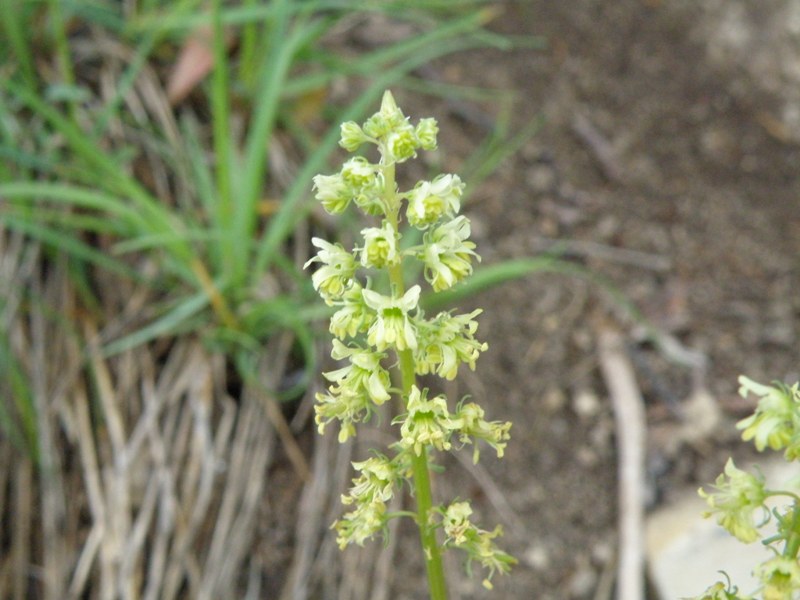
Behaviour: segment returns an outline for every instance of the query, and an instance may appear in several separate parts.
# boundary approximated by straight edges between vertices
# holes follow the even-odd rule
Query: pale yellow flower
[[[716,491],[709,494],[700,488],[698,492],[701,497],[705,499],[711,510],[703,514],[706,518],[716,513],[718,523],[733,535],[743,542],[752,543],[760,537],[754,519],[754,510],[763,509],[763,504],[766,497],[763,478],[752,475],[735,467],[733,460],[729,458],[723,473],[717,479],[713,487]]]

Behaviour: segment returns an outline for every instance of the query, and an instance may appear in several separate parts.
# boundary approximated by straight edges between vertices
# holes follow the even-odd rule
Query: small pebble
[[[594,590],[597,580],[597,576],[594,570],[586,559],[581,559],[577,568],[569,579],[568,588],[570,596],[574,598],[586,598]]]
[[[541,193],[552,191],[555,187],[556,183],[555,173],[552,167],[548,165],[540,165],[533,166],[527,173],[526,181],[533,191]]]
[[[525,552],[523,556],[525,563],[533,569],[538,571],[542,571],[548,569],[551,563],[550,557],[545,546],[540,544],[533,544]]]
[[[572,407],[575,413],[582,419],[588,419],[594,417],[599,413],[601,406],[600,400],[595,393],[587,389],[581,389],[574,395],[572,403]]]
[[[591,468],[596,466],[599,462],[599,458],[596,452],[590,448],[585,446],[581,446],[575,450],[575,456],[578,464],[585,468]]]
[[[563,409],[567,401],[566,395],[559,387],[549,387],[544,393],[541,400],[543,406],[546,411],[550,413],[556,413]]]

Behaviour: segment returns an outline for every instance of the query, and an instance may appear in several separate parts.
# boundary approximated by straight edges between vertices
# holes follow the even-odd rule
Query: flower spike
[[[421,285],[405,286],[406,265],[414,260],[435,293],[447,289],[471,275],[474,263],[480,260],[470,239],[470,221],[460,214],[465,185],[457,174],[442,174],[402,191],[395,182],[397,166],[417,156],[417,152],[436,150],[439,129],[435,119],[427,118],[413,124],[398,106],[391,92],[385,91],[379,110],[362,123],[348,122],[341,124],[339,145],[350,153],[366,144],[375,146],[380,156],[374,161],[362,155],[347,159],[337,173],[313,177],[314,195],[328,213],[339,215],[353,206],[372,219],[353,249],[315,237],[310,241],[319,251],[304,267],[317,266],[311,277],[313,287],[333,310],[328,329],[333,336],[331,358],[340,364],[323,373],[328,389],[316,394],[315,418],[320,435],[333,423],[338,424],[338,441],[345,443],[378,411],[386,411],[394,395],[402,407],[391,422],[400,439],[389,446],[392,457],[374,451],[369,459],[351,463],[357,474],[341,502],[350,510],[334,523],[338,546],[362,545],[377,534],[386,534],[388,520],[409,512],[390,513],[388,506],[397,502],[395,491],[405,480],[413,485],[420,539],[434,599],[442,600],[445,585],[440,551],[451,546],[465,552],[469,562],[477,562],[489,572],[483,584],[490,589],[492,574],[507,572],[515,560],[494,544],[501,530],[485,531],[470,523],[471,508],[466,500],[436,507],[431,500],[429,455],[473,444],[473,461],[479,459],[479,445],[489,444],[501,458],[509,438],[510,423],[488,420],[479,404],[460,402],[453,410],[445,395],[434,395],[417,385],[417,375],[433,374],[452,381],[463,363],[474,371],[478,357],[488,346],[476,339],[478,310],[457,316],[446,311],[428,319],[420,308]],[[417,238],[422,231],[421,245],[402,244],[405,240]],[[444,544],[437,543],[437,530],[444,531]]]

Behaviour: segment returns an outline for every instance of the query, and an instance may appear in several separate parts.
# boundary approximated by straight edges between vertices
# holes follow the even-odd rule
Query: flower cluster
[[[777,522],[777,533],[761,541],[773,551],[773,556],[755,568],[753,574],[759,581],[758,597],[764,600],[794,600],[800,593],[800,496],[789,490],[771,490],[766,488],[763,476],[750,474],[737,468],[729,458],[722,475],[718,476],[711,494],[701,489],[699,493],[711,508],[704,516],[716,515],[719,524],[743,543],[752,543],[766,536],[759,530],[773,515]],[[784,450],[784,457],[788,462],[800,459],[800,398],[799,383],[790,387],[780,383],[767,386],[740,376],[740,394],[744,397],[752,393],[760,398],[754,414],[738,423],[737,428],[743,430],[742,437],[746,442],[752,440],[759,451],[769,448],[776,451]],[[734,585],[718,582],[693,600],[753,600],[755,596],[741,595]],[[790,504],[781,508],[769,510],[765,504],[767,498],[780,496],[790,499]],[[755,521],[757,514],[761,515],[760,523]],[[777,548],[782,543],[784,549]]]
[[[329,329],[334,337],[331,356],[345,365],[324,374],[330,386],[316,396],[316,423],[321,434],[332,421],[338,422],[340,443],[356,435],[356,425],[368,421],[376,408],[398,394],[404,413],[391,422],[399,427],[399,441],[392,446],[396,454],[392,459],[379,454],[352,465],[359,474],[342,503],[353,508],[335,523],[340,547],[364,541],[385,530],[390,515],[387,506],[400,482],[412,478],[411,462],[433,451],[445,451],[468,444],[474,445],[474,461],[479,460],[478,444],[488,444],[502,457],[512,424],[486,420],[484,412],[476,403],[462,401],[453,410],[444,395],[430,396],[414,382],[415,375],[435,374],[444,379],[454,380],[462,364],[472,369],[487,345],[475,339],[479,309],[467,314],[439,313],[428,319],[419,305],[423,290],[418,284],[405,289],[403,278],[404,261],[420,261],[422,274],[434,293],[451,288],[472,274],[473,262],[480,260],[470,239],[470,222],[460,212],[465,185],[456,174],[442,174],[403,191],[396,185],[396,166],[416,156],[418,150],[436,150],[438,127],[434,119],[423,119],[413,126],[397,106],[390,92],[385,92],[380,110],[360,125],[351,121],[342,125],[340,146],[353,153],[366,143],[376,146],[381,159],[375,163],[360,155],[346,160],[338,174],[314,176],[314,194],[328,213],[340,214],[353,204],[376,222],[361,231],[361,242],[350,250],[316,237],[311,240],[319,252],[304,265],[316,267],[311,282],[326,304],[334,309]],[[453,538],[452,519],[455,507],[430,511],[430,524],[438,514],[449,545],[460,548],[490,571],[506,572],[514,559],[497,549],[492,541],[501,531],[485,532],[463,520],[464,536]],[[393,387],[391,370],[403,375],[402,388]],[[376,282],[384,280],[378,272],[388,273],[389,289],[378,289]],[[410,229],[404,240],[400,226],[404,221]]]
[[[484,419],[484,410],[476,403],[459,403],[455,412],[451,413],[448,408],[447,399],[441,395],[431,399],[427,399],[428,389],[419,390],[414,384],[408,396],[406,406],[408,412],[397,417],[393,422],[401,424],[401,434],[400,447],[419,455],[424,447],[432,447],[438,450],[449,450],[452,446],[451,437],[456,434],[460,444],[472,444],[474,439],[482,440],[495,449],[498,457],[502,458],[507,441],[510,437],[511,422],[489,422]],[[475,464],[479,457],[479,450],[476,445],[473,456]]]
[[[763,478],[759,478],[737,468],[732,459],[729,459],[722,474],[717,478],[714,487],[716,491],[709,494],[700,488],[698,492],[707,502],[711,510],[705,513],[706,517],[716,514],[719,524],[742,542],[750,543],[758,539],[759,535],[754,519],[754,512],[758,509],[763,509],[763,504],[766,497]]]
[[[470,562],[477,561],[489,571],[489,576],[483,580],[483,586],[492,590],[491,577],[496,572],[507,573],[516,561],[513,557],[498,548],[493,540],[502,534],[502,529],[499,525],[491,532],[483,530],[472,524],[469,518],[473,512],[468,502],[455,502],[441,510],[443,530],[446,536],[445,545],[465,550]]]
[[[800,587],[800,564],[796,557],[776,555],[754,568],[753,574],[760,583],[760,598],[764,600],[794,600]],[[726,583],[718,582],[705,591],[703,595],[690,600],[754,600],[754,596],[741,594],[736,586]]]
[[[392,461],[382,455],[377,455],[364,461],[353,463],[353,467],[360,475],[352,480],[353,484],[348,495],[342,496],[342,503],[346,505],[356,505],[355,509],[333,524],[338,533],[337,542],[342,549],[352,542],[362,546],[364,541],[385,528],[387,511],[386,503],[393,497],[394,488],[401,476],[407,469],[402,463],[404,457],[400,456]]]
[[[418,323],[419,349],[415,354],[417,373],[422,374],[434,373],[448,380],[452,380],[457,376],[459,364],[467,364],[472,371],[480,354],[487,349],[487,345],[477,341],[474,337],[478,325],[474,318],[483,311],[477,310],[467,314],[454,316],[446,312],[439,313],[433,320]]]
[[[743,430],[742,438],[746,441],[752,440],[759,451],[763,451],[767,446],[773,450],[785,450],[785,458],[790,461],[800,458],[800,390],[797,383],[791,387],[778,383],[772,387],[755,382],[744,376],[739,376],[740,394],[745,398],[750,392],[760,397],[758,405],[754,414],[738,423],[736,427]]]
[[[683,599],[686,600],[753,600],[751,596],[740,595],[737,587],[730,584],[730,582],[725,583],[721,582],[718,582],[711,586],[701,595],[693,599]]]
[[[796,557],[782,556],[776,556],[757,567],[753,574],[763,583],[762,596],[765,600],[791,600],[797,597],[796,593],[800,588],[800,566]]]

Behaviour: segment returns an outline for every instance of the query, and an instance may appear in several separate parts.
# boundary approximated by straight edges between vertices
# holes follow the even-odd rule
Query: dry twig
[[[598,348],[601,368],[611,399],[615,416],[619,465],[618,471],[619,483],[619,552],[617,584],[617,600],[642,600],[644,596],[644,511],[645,433],[646,427],[643,401],[637,385],[633,368],[625,352],[623,340],[619,333],[606,330],[600,333]]]
[[[616,151],[611,143],[594,125],[585,115],[577,114],[572,121],[572,130],[587,147],[598,162],[604,175],[609,182],[619,183],[623,181],[623,172],[618,162]]]

